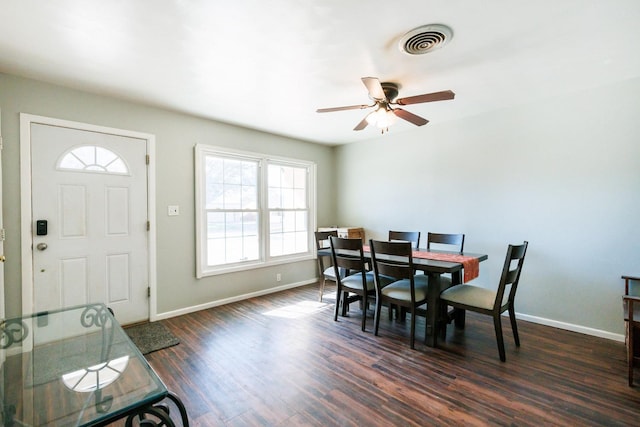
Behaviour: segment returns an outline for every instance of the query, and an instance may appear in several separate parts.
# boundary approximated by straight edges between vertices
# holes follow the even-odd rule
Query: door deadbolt
[[[36,247],[38,250],[43,251],[47,249],[48,245],[45,243],[38,243]]]

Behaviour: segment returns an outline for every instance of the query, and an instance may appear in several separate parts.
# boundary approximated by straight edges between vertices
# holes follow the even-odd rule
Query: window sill
[[[316,258],[315,253],[306,253],[293,256],[280,257],[274,258],[268,261],[263,261],[249,262],[241,264],[237,264],[232,266],[227,266],[207,269],[202,271],[198,268],[196,276],[198,279],[211,276],[239,272],[285,264],[289,264],[309,260],[315,260]]]

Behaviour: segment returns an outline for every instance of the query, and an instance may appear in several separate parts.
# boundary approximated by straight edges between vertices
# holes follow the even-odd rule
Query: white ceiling
[[[367,113],[357,110],[318,114],[316,108],[371,103],[360,77],[371,76],[401,84],[400,98],[449,89],[456,93],[455,100],[407,106],[403,108],[428,119],[432,124],[578,91],[640,76],[640,0],[540,0],[534,1],[492,0],[358,0],[117,0],[0,0],[0,71],[162,107],[277,134],[328,144],[339,144],[383,136],[372,126],[358,132],[351,130]],[[409,56],[398,50],[398,39],[412,28],[435,23],[447,24],[455,33],[447,46],[425,55]],[[424,128],[402,122],[392,127],[389,132],[424,132]]]

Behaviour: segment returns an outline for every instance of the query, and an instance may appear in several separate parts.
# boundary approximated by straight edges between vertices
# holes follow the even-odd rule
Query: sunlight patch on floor
[[[321,311],[330,305],[332,305],[327,303],[314,301],[303,301],[293,304],[263,313],[264,315],[276,317],[295,319],[305,317]]]

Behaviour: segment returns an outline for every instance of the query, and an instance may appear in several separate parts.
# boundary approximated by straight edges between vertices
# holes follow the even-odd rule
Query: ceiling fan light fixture
[[[453,31],[448,26],[440,24],[431,24],[415,28],[402,36],[399,42],[399,49],[403,52],[410,55],[420,55],[428,53],[441,48],[451,40],[453,36]]]
[[[374,125],[380,129],[386,129],[397,121],[397,118],[393,111],[387,107],[380,106],[378,109],[370,113],[366,118],[367,123],[370,125]]]

